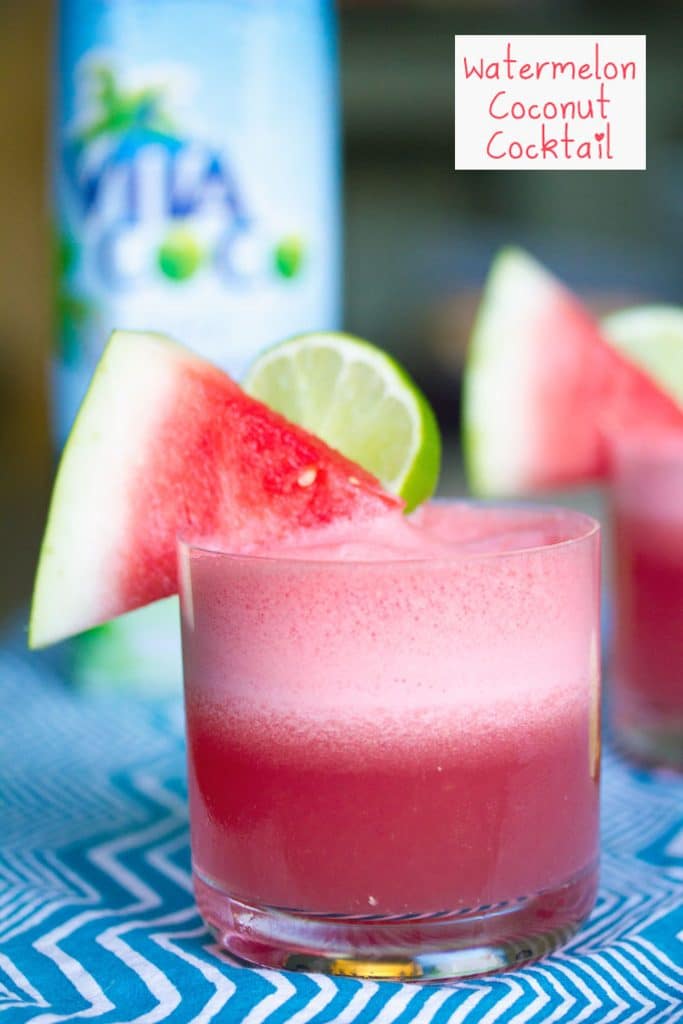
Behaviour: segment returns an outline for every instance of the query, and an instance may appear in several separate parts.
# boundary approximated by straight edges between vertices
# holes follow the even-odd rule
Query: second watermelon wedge
[[[513,495],[602,480],[608,472],[608,436],[641,427],[683,427],[683,408],[645,373],[604,340],[598,324],[577,298],[533,258],[518,249],[507,249],[498,254],[488,278],[470,344],[464,384],[463,440],[468,477],[473,492],[484,495]]]

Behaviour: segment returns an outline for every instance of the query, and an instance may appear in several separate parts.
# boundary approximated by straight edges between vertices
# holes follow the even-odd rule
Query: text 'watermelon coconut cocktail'
[[[510,249],[497,258],[490,276],[473,335],[466,376],[464,430],[470,479],[474,490],[491,496],[512,495],[595,481],[607,484],[612,527],[614,622],[609,692],[612,722],[622,747],[642,759],[683,769],[683,310],[676,307],[644,307],[612,314],[599,324],[561,284],[527,255]]]
[[[598,527],[588,516],[560,510],[424,501],[434,490],[439,466],[439,435],[429,405],[403,371],[381,351],[346,335],[319,334],[291,340],[262,355],[246,380],[249,395],[221,372],[170,341],[150,335],[117,334],[105,352],[60,465],[36,586],[29,639],[37,647],[179,589],[182,615],[193,875],[199,909],[222,945],[245,962],[378,978],[435,979],[480,974],[524,963],[555,948],[574,932],[594,904],[597,871],[599,770]]]

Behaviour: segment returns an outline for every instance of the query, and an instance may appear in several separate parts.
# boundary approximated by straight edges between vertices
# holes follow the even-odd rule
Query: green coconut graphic
[[[72,277],[77,267],[79,258],[79,248],[75,240],[67,233],[56,236],[54,246],[55,309],[57,322],[56,340],[58,356],[66,366],[77,365],[81,355],[81,333],[84,325],[92,313],[92,304],[75,290]]]
[[[162,273],[170,280],[176,282],[183,282],[192,278],[203,263],[204,257],[204,251],[194,235],[186,228],[176,228],[171,231],[159,248],[157,255],[158,266]]]
[[[303,240],[299,236],[291,235],[283,238],[279,241],[274,250],[274,263],[276,272],[282,277],[288,279],[295,278],[300,272],[305,260],[305,246]]]

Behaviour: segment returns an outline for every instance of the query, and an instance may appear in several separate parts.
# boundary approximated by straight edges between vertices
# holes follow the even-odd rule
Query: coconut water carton
[[[57,448],[63,445],[104,344],[114,328],[165,331],[239,378],[261,347],[301,331],[339,326],[339,184],[336,28],[331,0],[61,0],[59,4],[53,154],[57,271],[57,342],[53,365],[53,420]],[[173,685],[181,675],[175,598],[94,630],[72,644],[75,676],[89,684],[127,683]]]

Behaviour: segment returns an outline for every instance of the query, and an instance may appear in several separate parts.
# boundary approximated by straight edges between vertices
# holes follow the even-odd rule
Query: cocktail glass
[[[610,692],[612,718],[618,740],[629,753],[646,761],[683,769],[683,431],[670,433],[642,433],[613,442],[611,501],[612,509],[615,613]]]
[[[432,980],[481,974],[517,965],[549,952],[574,933],[593,906],[597,880],[599,777],[599,526],[586,515],[547,508],[497,508],[446,502],[421,510],[420,525],[450,546],[446,557],[351,561],[333,558],[240,556],[181,542],[179,551],[194,885],[200,912],[224,948],[249,963],[366,977]]]

